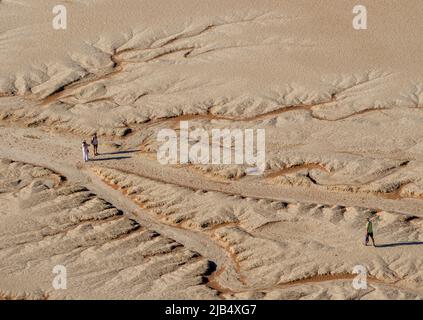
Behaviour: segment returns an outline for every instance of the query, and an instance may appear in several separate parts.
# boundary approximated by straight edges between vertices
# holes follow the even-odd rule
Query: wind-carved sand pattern
[[[363,32],[352,29],[352,9],[350,1],[311,1],[273,0],[248,3],[232,0],[194,1],[126,0],[124,6],[118,1],[68,1],[68,30],[51,29],[53,0],[33,1],[24,3],[0,0],[0,160],[0,299],[123,298],[154,299],[169,298],[236,299],[422,299],[423,259],[423,66],[420,58],[423,23],[416,13],[423,3],[413,0],[404,7],[395,1],[368,4],[372,26]],[[210,134],[213,129],[266,129],[266,167],[262,176],[247,175],[248,165],[178,164],[162,166],[157,160],[158,132],[162,129],[180,130],[181,120]],[[100,140],[100,156],[85,164],[81,162],[80,144],[96,131]],[[61,263],[69,268],[68,290],[54,290],[52,267]],[[377,217],[375,224],[377,248],[362,246],[366,217]],[[354,265],[364,265],[369,273],[367,290],[355,290],[352,285]]]
[[[137,298],[141,299],[188,298],[194,295],[204,298],[215,298],[215,293],[204,284],[204,280],[212,271],[210,262],[195,252],[188,250],[181,244],[141,225],[106,201],[98,197],[85,187],[66,182],[65,178],[47,169],[27,164],[2,159],[0,165],[0,173],[1,200],[4,205],[1,210],[0,245],[0,286],[1,290],[0,299],[47,299],[70,298]],[[55,275],[51,271],[55,265],[63,265],[68,269],[67,290],[54,290],[52,283]]]
[[[363,298],[364,294],[351,288],[352,268],[360,261],[368,267],[371,286],[366,294],[367,298],[421,298],[423,284],[421,280],[423,260],[417,255],[398,254],[401,250],[379,253],[375,249],[367,250],[355,238],[359,238],[361,233],[358,227],[366,217],[380,216],[379,238],[398,239],[409,233],[409,246],[416,245],[416,253],[422,250],[418,245],[423,237],[422,218],[401,216],[387,212],[378,212],[361,208],[303,204],[247,198],[202,190],[195,190],[148,179],[113,169],[95,167],[94,171],[108,185],[122,193],[161,222],[189,230],[195,230],[202,233],[224,249],[232,263],[217,267],[216,272],[209,277],[209,286],[219,291],[222,298],[341,298],[345,299]],[[351,255],[351,251],[356,251],[357,255]],[[229,275],[236,277],[230,280]]]

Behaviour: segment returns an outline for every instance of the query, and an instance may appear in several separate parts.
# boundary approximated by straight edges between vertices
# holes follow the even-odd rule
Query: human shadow
[[[126,154],[139,152],[142,150],[127,150],[125,151],[120,151],[105,153],[99,153],[99,155],[111,155]]]
[[[127,156],[123,156],[121,157],[115,157],[99,158],[92,158],[88,161],[94,162],[92,161],[104,161],[117,160],[128,159],[132,157]]]
[[[423,242],[399,242],[401,243],[396,243],[384,244],[376,245],[375,247],[383,248],[390,247],[405,246],[422,245],[423,245]]]

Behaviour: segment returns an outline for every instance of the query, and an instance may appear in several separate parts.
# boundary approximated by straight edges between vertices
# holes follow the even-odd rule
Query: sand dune
[[[423,68],[420,60],[423,7],[420,1],[363,2],[369,11],[369,29],[358,31],[352,27],[354,1],[263,0],[259,2],[223,0],[205,1],[184,0],[66,1],[67,30],[56,30],[52,27],[54,0],[13,1],[0,0],[0,291],[0,299],[128,298],[143,299],[417,299],[423,298],[423,169],[423,108]],[[161,144],[157,135],[163,128],[181,132],[180,121],[188,121],[191,128],[201,128],[210,137],[214,129],[265,130],[265,169],[262,175],[251,175],[251,165],[182,163],[161,165],[156,157]],[[100,141],[100,156],[87,163],[82,163],[80,142],[97,131]],[[54,265],[65,265],[68,269],[68,290],[55,290],[52,286]],[[368,272],[368,289],[359,291],[352,287],[354,266],[363,264]],[[375,217],[376,248],[361,245],[367,217]]]

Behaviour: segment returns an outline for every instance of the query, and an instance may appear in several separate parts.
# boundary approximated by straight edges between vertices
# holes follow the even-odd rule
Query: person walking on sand
[[[369,238],[371,238],[374,247],[376,246],[375,243],[373,229],[373,223],[371,218],[367,218],[366,231],[365,243],[366,247],[369,241]]]
[[[98,154],[98,140],[97,135],[95,132],[93,136],[92,135],[91,143],[93,147],[94,152],[94,156],[97,156]]]
[[[84,162],[87,162],[89,159],[89,146],[86,142],[85,139],[82,143],[82,147],[83,157]]]

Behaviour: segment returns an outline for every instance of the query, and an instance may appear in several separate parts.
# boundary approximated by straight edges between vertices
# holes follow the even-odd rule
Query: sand
[[[423,77],[423,67],[420,60],[423,7],[419,1],[361,2],[369,9],[369,29],[358,31],[352,27],[354,1],[226,1],[164,1],[126,0],[124,4],[109,0],[66,1],[68,29],[55,31],[52,26],[54,0],[15,1],[1,0],[0,11],[0,299],[423,299]],[[210,134],[215,129],[266,130],[265,170],[262,175],[248,175],[248,165],[176,164],[161,165],[156,158],[160,146],[157,135],[161,129],[179,130],[181,120]],[[100,157],[83,164],[80,143],[96,131],[100,139]],[[368,289],[357,290],[352,286],[355,265],[364,265],[368,273]],[[52,285],[54,265],[67,267],[67,290],[56,290]],[[362,246],[367,217],[374,218],[377,247]]]

